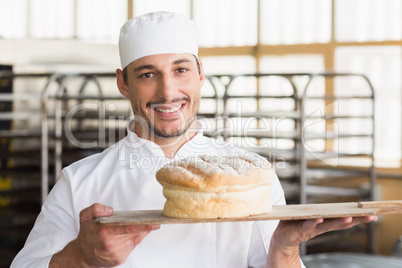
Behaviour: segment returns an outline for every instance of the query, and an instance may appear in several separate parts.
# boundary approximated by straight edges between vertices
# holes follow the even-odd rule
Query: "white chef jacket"
[[[52,256],[77,237],[80,228],[79,215],[81,210],[97,202],[113,207],[115,211],[162,209],[165,201],[162,191],[162,186],[156,181],[155,174],[157,170],[171,161],[188,156],[200,155],[229,156],[242,155],[249,152],[203,136],[198,123],[198,132],[193,138],[182,146],[173,159],[166,158],[161,148],[153,142],[139,138],[133,131],[133,120],[128,126],[128,135],[119,142],[101,153],[90,156],[63,169],[61,177],[53,188],[46,200],[24,247],[15,258],[11,267],[47,267]],[[258,221],[253,222],[202,223],[192,224],[177,224],[161,225],[160,229],[152,232],[132,251],[124,264],[118,267],[172,267],[176,268],[201,267],[231,268],[244,267],[265,267],[266,259],[271,236],[279,221]],[[276,175],[272,184],[271,201],[273,205],[285,204],[284,193]]]

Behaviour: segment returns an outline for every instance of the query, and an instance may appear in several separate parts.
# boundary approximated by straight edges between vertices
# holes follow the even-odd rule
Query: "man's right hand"
[[[61,251],[53,256],[48,267],[113,267],[124,263],[130,253],[151,231],[159,229],[161,225],[103,225],[94,221],[94,218],[99,217],[111,216],[113,213],[113,208],[97,203],[89,207],[84,209],[80,213],[80,230],[76,239],[72,241]]]

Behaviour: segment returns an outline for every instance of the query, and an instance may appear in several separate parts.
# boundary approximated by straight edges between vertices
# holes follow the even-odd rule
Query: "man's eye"
[[[185,68],[178,68],[177,71],[179,73],[184,73],[188,70]]]
[[[153,74],[151,73],[143,73],[145,74],[141,74],[140,77],[145,78],[149,78],[153,77]]]

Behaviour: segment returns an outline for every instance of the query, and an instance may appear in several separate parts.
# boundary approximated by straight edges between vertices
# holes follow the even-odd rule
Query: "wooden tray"
[[[402,213],[402,200],[395,201],[352,202],[344,203],[303,204],[305,205],[289,205],[273,206],[273,210],[269,213],[239,218],[205,219],[188,219],[170,218],[163,215],[162,210],[119,211],[114,212],[113,216],[107,217],[101,217],[94,219],[101,224],[126,225],[168,224],[196,223],[219,222],[253,221],[270,220],[298,220],[320,218],[331,218],[364,216],[386,214],[393,214]]]

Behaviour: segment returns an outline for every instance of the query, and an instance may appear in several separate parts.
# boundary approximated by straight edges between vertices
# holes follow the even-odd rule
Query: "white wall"
[[[104,72],[114,72],[116,68],[120,68],[118,49],[117,45],[89,43],[80,41],[70,40],[0,40],[0,64],[9,64],[13,65],[16,72]]]

